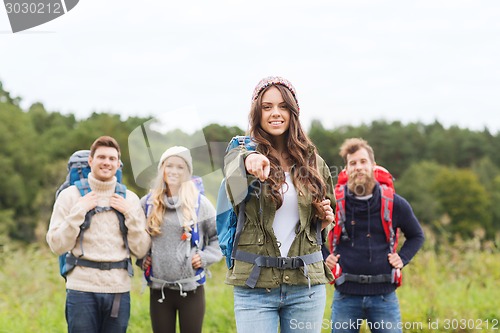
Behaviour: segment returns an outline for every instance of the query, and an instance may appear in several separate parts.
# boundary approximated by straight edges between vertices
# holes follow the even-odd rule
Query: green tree
[[[494,178],[493,183],[492,193],[491,198],[492,196],[492,206],[491,204],[492,220],[491,227],[488,231],[488,236],[493,238],[500,233],[500,205],[498,204],[500,201],[500,174]]]
[[[40,166],[44,164],[45,159],[38,151],[38,142],[35,130],[29,116],[18,107],[15,99],[10,98],[8,93],[2,91],[3,97],[0,106],[0,145],[1,149],[0,162],[0,181],[2,188],[0,195],[0,210],[13,212],[13,217],[16,223],[9,225],[7,232],[11,238],[29,241],[34,237],[34,229],[37,222],[36,197],[41,185],[42,173]],[[10,212],[7,216],[12,216]]]
[[[450,166],[455,165],[457,158],[457,143],[451,134],[452,130],[448,131],[437,121],[432,124],[425,127],[426,145],[426,154],[421,158],[433,161],[443,165]]]
[[[436,177],[444,167],[432,162],[424,161],[412,165],[400,178],[395,181],[396,192],[405,198],[411,205],[416,216],[423,225],[433,226],[439,219],[439,204],[435,187]]]
[[[229,127],[216,124],[211,124],[203,127],[203,132],[207,142],[209,143],[213,142],[217,142],[228,143],[233,136],[240,135],[244,135],[245,131],[236,126]]]
[[[485,188],[488,192],[492,192],[494,185],[494,179],[500,174],[500,170],[491,160],[489,156],[486,156],[477,161],[473,161],[471,168],[478,177],[479,181]]]
[[[441,170],[437,176],[434,185],[434,190],[440,205],[440,212],[449,216],[451,222],[447,228],[453,233],[458,233],[466,238],[474,236],[474,231],[480,229],[485,230],[491,230],[492,226],[491,201],[485,188],[480,183],[477,176],[470,170],[466,169],[451,169],[446,168]]]
[[[68,145],[68,133],[72,132],[76,126],[77,122],[74,115],[68,115],[66,116],[56,112],[48,112],[41,103],[33,103],[27,112],[30,117],[38,137],[39,149],[40,154],[47,155],[50,160],[55,159],[66,159],[68,151],[64,148]]]
[[[419,124],[414,124],[407,126],[403,126],[401,122],[397,121],[390,123],[379,121],[374,121],[371,125],[371,130],[365,138],[374,150],[377,163],[384,166],[390,170],[394,177],[399,178],[407,168],[421,156],[425,146],[424,145],[425,139]]]
[[[312,120],[310,128],[308,134],[312,142],[314,143],[318,150],[318,152],[325,161],[332,171],[332,175],[335,177],[340,171],[343,168],[344,164],[341,158],[338,154],[340,146],[344,138],[340,134],[338,131],[330,131],[325,129],[319,120]]]
[[[8,91],[4,90],[2,82],[0,80],[0,103],[13,105],[15,106],[19,106],[20,101],[21,103],[21,98],[19,97],[12,97]]]

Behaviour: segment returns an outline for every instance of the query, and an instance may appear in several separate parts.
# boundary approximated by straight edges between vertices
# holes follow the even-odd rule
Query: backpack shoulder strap
[[[92,217],[96,214],[96,212],[95,208],[86,213],[84,220],[84,221],[80,226],[79,239],[80,237],[80,247],[82,254],[81,256],[85,255],[84,254],[83,245],[84,233],[90,226],[91,221]],[[74,184],[77,188],[82,196],[84,196],[90,192],[91,192],[91,189],[88,180],[89,179],[83,178],[82,179],[75,181]]]
[[[191,229],[191,245],[198,248],[199,246],[199,238],[198,223],[194,223],[196,224]],[[196,216],[199,217],[199,213],[201,202],[201,198],[202,194],[200,192],[198,195],[196,210]]]
[[[133,268],[130,257],[130,250],[128,242],[128,228],[125,223],[125,218],[124,214],[113,208],[111,208],[115,213],[118,219],[120,231],[122,235],[123,240],[126,250],[128,258],[127,270],[130,277],[134,275]],[[126,198],[126,187],[123,183],[116,182],[115,192],[124,198]]]
[[[125,219],[124,215],[115,209],[113,209],[115,212],[118,218],[119,222],[120,230],[123,236],[123,238],[128,252],[128,244],[127,237],[128,229],[125,224]],[[126,198],[126,193],[127,189],[125,185],[119,182],[117,182],[115,188],[115,193],[123,197],[124,198]]]
[[[86,178],[82,178],[74,183],[74,184],[80,192],[81,196],[84,196],[92,191],[91,190],[88,180]],[[80,233],[82,233],[87,229],[90,227],[90,223],[92,216],[96,214],[96,213],[95,209],[93,209],[86,213],[84,222],[81,224],[80,229]],[[83,239],[83,234],[82,237]]]
[[[115,188],[115,192],[124,198],[126,198],[126,194],[127,188],[124,184],[117,182]]]
[[[75,185],[79,191],[81,195],[82,197],[92,191],[91,190],[88,180],[89,179],[83,178],[74,182]]]
[[[381,198],[381,218],[383,226],[387,241],[389,244],[390,251],[393,253],[397,253],[398,241],[399,235],[397,230],[394,232],[392,221],[395,191],[392,187],[385,184],[380,184]],[[402,285],[402,275],[400,269],[393,268],[391,274],[391,282],[395,284],[398,287]]]
[[[335,187],[334,196],[335,194],[336,208],[336,217],[337,221],[341,221],[344,222],[346,221],[345,204],[345,187],[342,185]]]
[[[392,218],[394,199],[394,189],[386,185],[382,184],[380,185],[381,197],[381,218],[387,242],[391,244],[390,245],[391,251],[395,251],[395,247],[397,246],[397,233],[395,233],[392,224]]]
[[[151,213],[151,212],[153,205],[151,197],[152,197],[152,192],[150,192],[146,195],[145,204],[145,214],[147,219]]]
[[[328,237],[330,248],[331,253],[334,253],[336,246],[340,241],[342,233],[346,233],[345,226],[346,217],[345,204],[345,185],[336,185],[334,193],[335,197],[336,204],[335,209],[335,215],[337,223],[335,224],[334,229],[330,232]]]

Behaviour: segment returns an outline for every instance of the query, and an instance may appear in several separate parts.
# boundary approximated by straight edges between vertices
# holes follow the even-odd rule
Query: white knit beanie
[[[166,150],[161,156],[158,166],[158,170],[160,170],[161,166],[166,159],[172,156],[177,156],[183,159],[186,163],[188,167],[189,171],[191,175],[193,174],[193,170],[192,159],[190,152],[186,147],[180,146],[173,146]]]

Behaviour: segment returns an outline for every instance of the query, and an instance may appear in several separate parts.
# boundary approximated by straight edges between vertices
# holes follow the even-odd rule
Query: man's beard
[[[373,173],[367,174],[364,173],[365,177],[358,179],[358,172],[355,172],[349,175],[348,181],[347,185],[349,190],[357,196],[364,196],[372,194],[375,184],[375,180],[373,176]]]

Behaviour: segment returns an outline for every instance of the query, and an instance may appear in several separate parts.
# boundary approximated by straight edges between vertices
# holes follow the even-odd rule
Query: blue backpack
[[[234,211],[231,201],[226,188],[226,178],[223,178],[218,193],[216,208],[216,225],[219,244],[221,250],[226,259],[226,264],[229,269],[231,269],[234,263],[234,259],[239,236],[244,225],[245,219],[245,205],[248,198],[248,193],[246,199],[238,204],[239,214]],[[235,136],[230,141],[226,149],[226,153],[239,146],[245,146],[246,150],[255,151],[258,145],[248,136]]]
[[[60,275],[66,279],[68,273],[77,265],[105,270],[120,268],[127,269],[130,276],[133,276],[133,270],[128,243],[127,236],[128,231],[123,214],[110,207],[96,207],[86,213],[84,222],[80,227],[79,237],[80,239],[81,256],[77,258],[70,251],[59,256],[59,261]],[[115,212],[118,218],[121,231],[128,256],[128,258],[118,262],[95,262],[80,258],[84,255],[83,244],[84,232],[90,227],[91,219],[95,214],[111,210]],[[79,150],[72,154],[68,161],[68,173],[65,182],[60,186],[56,192],[56,198],[63,190],[72,185],[76,185],[82,197],[91,191],[87,178],[91,168],[88,164],[88,159],[90,155],[90,150]],[[126,196],[126,186],[121,183],[122,179],[122,163],[116,173],[117,180],[115,192],[125,198]]]

